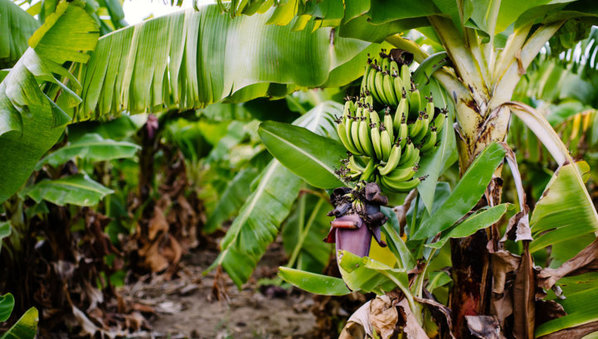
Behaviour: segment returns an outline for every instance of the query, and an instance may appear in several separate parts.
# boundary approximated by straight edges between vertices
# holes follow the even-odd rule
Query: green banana
[[[413,74],[413,81],[417,87],[423,86],[427,84],[434,73],[441,68],[449,63],[448,55],[446,51],[442,51],[431,55],[424,60],[420,64]]]
[[[364,104],[365,102],[366,106],[371,107],[369,108],[373,107],[373,97],[370,95],[366,95],[364,99]]]
[[[388,187],[391,190],[398,192],[408,192],[415,188],[421,182],[421,178],[413,178],[410,180],[398,182],[389,181],[387,177],[382,177],[381,180],[384,186]]]
[[[363,104],[361,102],[357,102],[357,108],[355,112],[355,117],[360,118],[363,116]]]
[[[429,98],[427,97],[428,102],[427,103],[425,109],[426,114],[431,115],[429,116],[434,117],[435,111],[435,109],[433,101],[431,95]]]
[[[383,167],[379,168],[378,167],[378,171],[382,176],[386,175],[396,168],[400,160],[401,156],[401,148],[399,145],[395,144],[392,148],[387,162]]]
[[[351,155],[349,158],[349,160],[347,166],[350,170],[358,172],[363,172],[365,169],[365,167],[358,163],[356,159],[355,160],[355,156]]]
[[[409,138],[408,133],[408,129],[409,129],[408,125],[405,120],[401,125],[400,125],[398,133],[398,139],[397,139],[400,144],[401,147],[404,147],[407,142]]]
[[[432,124],[435,128],[436,127],[438,133],[440,133],[444,127],[446,118],[446,113],[445,113],[441,110],[438,114],[434,120]]]
[[[383,127],[385,125],[382,125],[380,134],[381,138],[381,142],[382,158],[383,161],[387,161],[390,155],[390,153],[392,146],[392,142],[389,134],[388,129],[387,129]]]
[[[386,97],[385,92],[384,94],[383,77],[383,73],[380,69],[375,75],[375,90],[378,94],[381,100],[380,102],[383,103],[388,103],[389,101]]]
[[[406,93],[401,77],[397,75],[393,75],[393,87],[395,94],[396,98],[399,100],[405,97],[405,93]]]
[[[357,154],[365,154],[364,148],[361,146],[359,138],[359,126],[361,121],[361,117],[355,117],[351,125],[351,139],[352,141],[359,153]]]
[[[419,113],[421,104],[421,96],[419,90],[412,85],[409,95],[409,103],[410,109],[409,114],[410,118],[416,117]]]
[[[390,69],[390,58],[384,53],[384,49],[380,54],[381,60],[380,66],[382,71],[385,71]]]
[[[375,110],[371,109],[369,109],[369,115],[371,124],[372,123],[378,124],[380,123],[380,119],[379,115]]]
[[[370,159],[363,172],[360,178],[360,180],[366,181],[367,183],[375,171],[377,166],[376,166],[374,158],[370,158]]]
[[[409,160],[413,157],[413,153],[415,153],[415,145],[411,142],[408,138],[405,144],[402,148],[403,153],[400,160],[399,165],[404,165]]]
[[[336,127],[339,138],[340,139],[342,143],[348,151],[354,154],[357,154],[358,152],[357,150],[350,140],[351,139],[347,139],[346,128],[344,122],[340,122]]]
[[[391,142],[394,142],[394,136],[393,119],[390,113],[390,109],[388,106],[385,110],[384,117],[384,125],[387,129],[390,137]]]
[[[400,125],[404,122],[406,122],[407,116],[409,109],[409,103],[407,99],[403,97],[400,100],[396,110],[395,113],[393,121],[393,127],[398,131],[400,127]]]
[[[393,59],[390,60],[390,65],[389,74],[393,76],[398,76],[400,70],[397,62]]]
[[[431,150],[436,146],[437,138],[437,131],[435,127],[432,127],[432,129],[427,138],[423,143],[420,149],[421,152],[423,153],[427,152]]]
[[[375,152],[373,148],[372,143],[370,136],[369,124],[365,118],[362,118],[359,125],[359,141],[362,148],[365,152],[365,154],[371,157],[375,157]]]
[[[378,94],[376,90],[375,81],[376,75],[378,72],[377,67],[378,66],[373,63],[369,65],[373,68],[372,69],[368,75],[367,84],[367,89],[368,89],[370,93],[376,101],[381,102],[380,96]],[[366,94],[367,96],[367,91]]]
[[[409,166],[405,166],[396,168],[387,175],[386,176],[389,181],[394,182],[398,182],[408,180],[412,178],[414,176],[418,169],[416,166],[411,165]]]
[[[360,93],[365,93],[365,92],[367,88],[367,81],[368,75],[371,69],[369,62],[365,67],[364,75],[363,76],[360,89]]]
[[[430,131],[428,128],[430,123],[432,120],[432,116],[424,112],[422,112],[422,127],[420,131],[417,135],[412,137],[412,140],[414,143],[419,145]]]
[[[414,166],[418,165],[419,161],[420,161],[421,155],[420,149],[414,146],[413,150],[410,154],[401,156],[401,160],[405,159],[405,163],[399,165],[404,166],[406,165],[404,164],[410,164]]]
[[[398,99],[395,94],[393,80],[389,73],[387,71],[383,72],[383,78],[384,94],[388,101],[387,104],[394,106],[398,105]]]
[[[377,159],[382,159],[381,139],[379,123],[372,123],[370,126],[370,135],[375,154]]]
[[[349,103],[349,115],[354,115],[357,107],[354,101],[352,100],[348,101]]]
[[[413,139],[414,138],[419,134],[423,127],[423,116],[421,115],[419,115],[417,119],[411,124],[409,126],[409,137]]]
[[[401,77],[402,86],[406,91],[410,89],[411,87],[412,80],[411,79],[411,73],[408,66],[404,63],[401,67],[400,77]]]
[[[357,152],[353,154],[360,154],[359,150],[356,146],[352,138],[352,127],[354,123],[355,125],[355,117],[351,116],[347,118],[345,122],[346,138],[348,142],[353,148],[353,149]]]

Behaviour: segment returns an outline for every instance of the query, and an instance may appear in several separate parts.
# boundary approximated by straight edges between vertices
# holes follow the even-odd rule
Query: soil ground
[[[171,279],[166,274],[148,277],[133,284],[123,287],[120,292],[123,296],[130,297],[138,303],[151,307],[155,313],[148,318],[148,322],[152,329],[150,336],[156,338],[313,338],[310,334],[316,326],[316,320],[310,309],[314,302],[311,295],[295,289],[286,290],[276,286],[259,284],[259,280],[275,278],[278,267],[284,259],[280,245],[276,243],[271,246],[249,282],[240,291],[227,276],[215,270],[205,276],[201,273],[212,263],[218,254],[216,249],[203,249],[194,251],[183,258],[176,276]]]

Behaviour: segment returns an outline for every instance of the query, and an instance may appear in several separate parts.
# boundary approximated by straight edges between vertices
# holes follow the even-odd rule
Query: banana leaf
[[[122,29],[101,38],[97,48],[90,61],[83,69],[79,78],[83,86],[82,96],[83,102],[75,114],[77,120],[114,117],[125,110],[134,113],[149,111],[157,112],[173,108],[181,110],[201,108],[229,97],[235,101],[244,101],[263,96],[283,96],[297,86],[308,87],[328,86],[337,87],[348,83],[360,76],[368,53],[373,53],[378,47],[362,41],[340,37],[329,29],[309,30],[294,32],[290,28],[266,24],[270,13],[232,18],[220,13],[218,6],[208,5],[196,11],[188,10],[149,20],[137,25]],[[333,71],[346,64],[352,65],[341,74],[335,74],[334,84],[328,81]]]
[[[86,53],[94,48],[98,37],[97,28],[92,18],[88,16],[79,1],[73,2],[61,2],[56,10],[34,34],[29,41],[31,47],[25,53],[0,84],[0,159],[0,202],[4,201],[19,189],[29,176],[42,155],[54,145],[64,130],[66,124],[70,121],[70,117],[63,109],[77,103],[78,99],[71,89],[62,83],[63,78],[75,79],[62,65],[66,62],[85,62],[88,57]],[[61,98],[65,98],[59,107],[40,87],[49,84],[62,91]],[[76,82],[71,81],[71,85],[77,87]]]
[[[541,198],[536,205],[530,219],[530,225],[534,239],[530,246],[530,251],[535,252],[548,246],[560,243],[598,230],[598,218],[593,203],[589,197],[579,174],[578,166],[573,162],[560,167],[548,184]]]
[[[10,293],[8,293],[0,297],[0,322],[5,322],[10,316],[14,307],[14,303],[15,303],[13,295]]]
[[[430,217],[424,220],[414,233],[409,238],[414,240],[425,239],[449,228],[473,208],[482,196],[487,186],[492,178],[493,173],[504,160],[505,152],[504,148],[498,144],[493,143],[480,153],[458,183],[447,199],[440,208],[434,211]]]
[[[12,67],[25,51],[28,47],[27,40],[39,26],[38,21],[32,16],[17,5],[13,1],[7,0],[0,0],[0,32],[3,32],[0,35],[0,69]]]
[[[278,275],[284,280],[295,286],[311,293],[323,295],[342,296],[352,292],[346,287],[345,282],[341,279],[333,277],[307,272],[286,267],[280,267]]]
[[[98,134],[93,133],[85,135],[61,148],[47,155],[37,164],[36,169],[39,169],[44,164],[48,163],[53,166],[57,166],[75,158],[86,159],[92,161],[105,161],[115,159],[128,158],[133,157],[140,148],[138,145],[124,141],[117,141],[109,139],[105,139]]]
[[[343,185],[343,180],[338,173],[342,160],[347,156],[346,150],[342,144],[331,139],[320,136],[304,128],[282,123],[268,121],[261,124],[259,130],[260,137],[271,154],[290,170],[310,184],[319,188],[332,189]]]
[[[38,203],[45,200],[61,206],[68,204],[72,204],[80,206],[92,206],[97,204],[103,197],[114,192],[83,174],[78,174],[70,176],[53,180],[45,179],[23,190],[20,194],[31,198]]]
[[[37,331],[37,326],[39,319],[39,315],[38,311],[34,306],[26,311],[18,321],[5,333],[0,337],[0,339],[32,339],[36,337]]]

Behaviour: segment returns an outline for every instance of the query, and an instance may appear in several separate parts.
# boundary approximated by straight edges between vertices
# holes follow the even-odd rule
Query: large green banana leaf
[[[255,97],[283,95],[297,86],[308,87],[328,86],[337,87],[346,84],[360,76],[368,53],[372,53],[379,47],[354,39],[340,38],[335,32],[328,29],[293,31],[289,28],[266,24],[270,13],[232,18],[222,14],[216,5],[202,7],[199,11],[189,10],[149,20],[137,25],[119,30],[101,38],[89,63],[83,67],[80,77],[83,87],[82,93],[83,103],[77,108],[75,120],[113,117],[124,111],[135,113],[150,111],[157,112],[173,108],[181,110],[203,107],[231,96],[234,101],[246,101]]]
[[[262,171],[261,175],[256,181],[257,186],[243,205],[234,221],[221,243],[221,253],[211,267],[219,265],[223,267],[238,287],[248,280],[256,265],[268,246],[275,238],[282,223],[287,217],[298,194],[302,184],[302,180],[276,160],[272,160],[268,166]],[[329,110],[325,110],[320,106],[331,107],[335,113],[335,107],[325,102],[317,106],[295,121],[295,124],[322,135],[330,135],[336,132],[327,127],[332,114]]]
[[[48,17],[45,24],[40,27],[29,40],[31,47],[25,53],[0,84],[0,178],[0,202],[4,201],[19,189],[32,172],[37,162],[57,141],[71,117],[62,109],[77,103],[78,99],[71,89],[62,83],[63,79],[74,78],[62,65],[66,62],[86,62],[88,57],[86,52],[94,49],[98,36],[96,23],[87,15],[80,2],[60,2],[55,13]],[[65,99],[61,101],[61,108],[41,88],[51,85],[61,89]]]
[[[33,17],[10,0],[0,0],[0,33],[0,69],[11,67],[18,60],[28,47],[27,40],[39,26],[38,21]]]
[[[523,23],[546,21],[562,18],[565,14],[549,15],[565,9],[579,17],[584,12],[592,12],[594,6],[589,6],[589,1],[564,0],[560,1],[542,0],[519,1],[513,0],[487,0],[473,1],[431,0],[412,1],[408,0],[367,0],[353,1],[331,0],[306,1],[292,0],[271,1],[267,0],[247,1],[234,1],[229,4],[223,4],[222,0],[218,0],[222,8],[230,12],[232,16],[239,14],[253,15],[256,11],[262,12],[275,5],[275,9],[267,23],[279,25],[289,25],[298,30],[310,28],[312,23],[317,27],[340,27],[341,36],[358,38],[369,41],[381,41],[389,35],[413,28],[429,26],[427,16],[440,15],[451,18],[456,27],[467,27],[477,30],[482,37],[494,36]]]

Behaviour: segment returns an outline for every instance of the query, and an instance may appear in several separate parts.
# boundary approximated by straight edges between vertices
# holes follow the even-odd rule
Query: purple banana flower
[[[369,253],[372,236],[383,247],[387,245],[381,240],[380,226],[386,222],[386,218],[380,210],[380,206],[387,204],[388,201],[386,197],[382,195],[377,184],[373,183],[368,183],[364,186],[359,186],[354,190],[344,187],[335,189],[331,196],[331,200],[336,208],[328,214],[337,217],[331,223],[331,228],[325,241],[329,243],[336,243],[336,249],[345,250],[362,257],[368,255]]]

